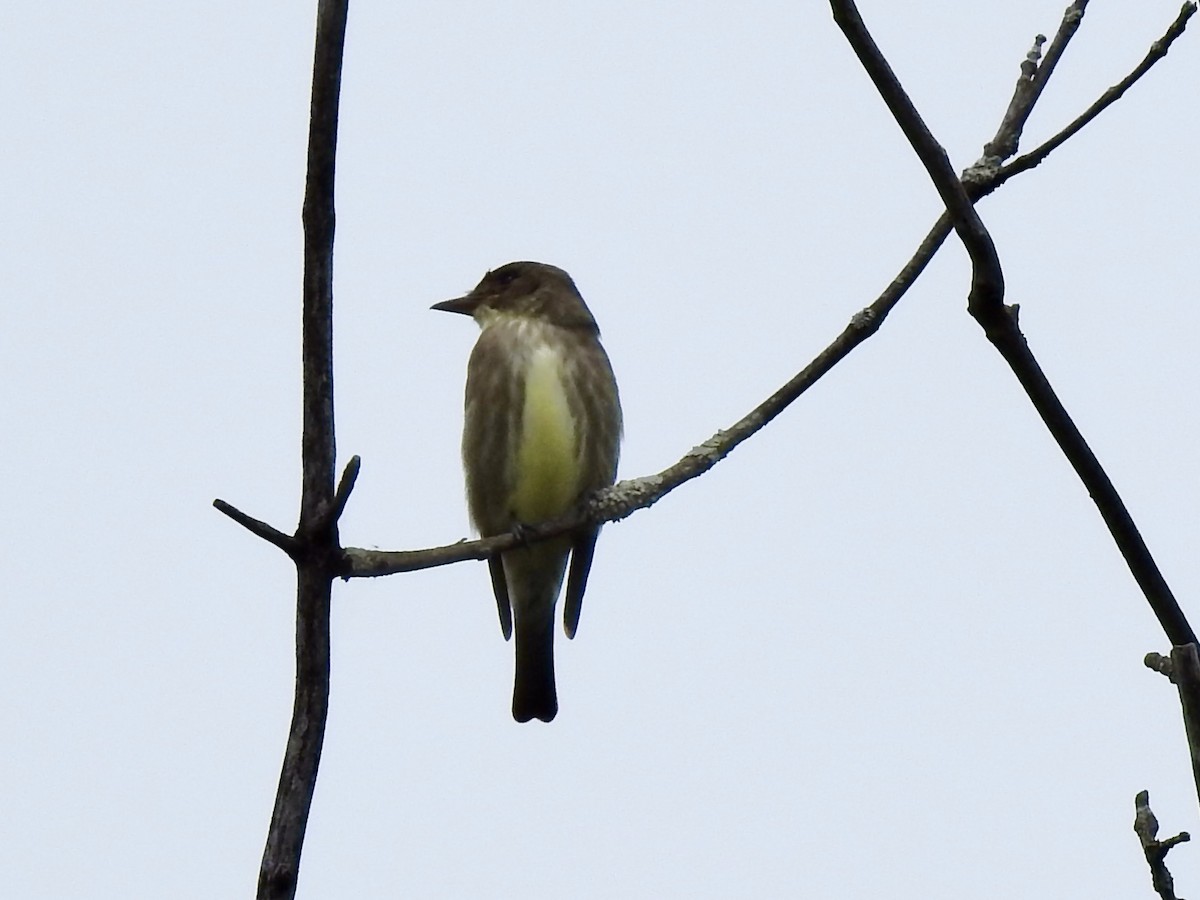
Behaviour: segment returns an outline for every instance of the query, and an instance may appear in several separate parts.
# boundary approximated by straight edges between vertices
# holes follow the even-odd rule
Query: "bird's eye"
[[[517,278],[519,273],[515,269],[509,268],[489,273],[490,277],[501,286],[505,286],[509,285]]]

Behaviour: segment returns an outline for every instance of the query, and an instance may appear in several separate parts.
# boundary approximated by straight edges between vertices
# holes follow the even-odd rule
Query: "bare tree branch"
[[[1039,63],[1042,59],[1042,48],[1046,40],[1045,35],[1037,34],[1031,49],[1020,66],[1020,73],[1013,97],[995,136],[984,148],[984,159],[1005,159],[1015,153],[1026,121],[1040,92],[1040,85],[1037,76],[1040,70]]]
[[[299,546],[297,541],[291,536],[276,529],[272,526],[248,515],[222,500],[217,499],[212,502],[214,507],[244,527],[252,533],[281,549],[290,557],[294,558],[298,551]]]
[[[521,537],[507,535],[419,550],[393,551],[346,548],[339,574],[344,578],[380,576],[428,568],[466,560],[482,560],[526,541],[538,540],[569,531],[585,523],[596,524],[620,520],[641,509],[648,508],[677,487],[704,473],[774,418],[860,344],[879,330],[884,320],[923,271],[953,228],[950,215],[945,212],[934,224],[912,257],[878,298],[854,316],[841,334],[798,374],[736,424],[716,433],[660,473],[623,481],[593,497],[585,507],[565,517],[527,528]],[[1059,59],[1079,23],[1070,12],[1087,4],[1075,3],[1068,11],[1035,78],[1041,87],[1031,94],[1019,84],[1005,117],[1024,122],[1050,76],[1046,63]],[[1006,167],[975,165],[962,178],[969,196],[975,202],[1012,178],[1034,166],[1016,167],[1016,162]],[[1043,159],[1064,142],[1057,136],[1031,153]],[[1127,88],[1150,68],[1144,63],[1120,83]],[[1096,112],[1086,121],[1090,121],[1113,100],[1092,105]],[[1029,107],[1018,110],[1018,98],[1022,96]],[[1084,122],[1071,133],[1076,133],[1088,122]],[[1155,59],[1165,56],[1165,48]]]
[[[1040,416],[1087,489],[1131,571],[1172,644],[1195,643],[1195,635],[1109,477],[1065,409],[1038,364],[1018,326],[1018,307],[1004,305],[1003,280],[994,246],[959,180],[954,176],[945,153],[928,132],[869,35],[851,0],[833,0],[834,15],[906,136],[925,165],[952,218],[972,262],[972,282],[968,302],[969,311],[1013,371]],[[1167,51],[1159,45],[1134,73],[1143,72]]]
[[[970,303],[969,310],[1013,371],[1047,427],[1087,489],[1135,579],[1172,644],[1192,644],[1197,641],[1193,629],[1178,604],[1114,485],[1048,382],[1018,326],[1018,307],[1007,307],[993,298],[983,303]],[[1161,40],[1155,42],[1142,62],[1116,86],[1105,91],[1101,98],[1064,130],[1031,153],[1004,167],[996,183],[1034,166],[1108,107],[1165,55],[1196,10],[1196,3],[1187,3]]]
[[[1014,160],[1005,167],[993,188],[1004,182],[1007,178],[1037,166],[1052,152],[1077,133],[1117,100],[1154,65],[1166,56],[1173,42],[1184,33],[1188,20],[1197,12],[1197,2],[1185,2],[1182,7],[1180,13],[1161,38],[1154,42],[1144,59],[1121,81],[1104,92],[1099,99],[1061,131],[1034,150]]]
[[[1191,629],[1109,478],[1062,406],[1027,345],[1017,323],[1017,308],[1004,305],[1003,280],[995,247],[944,152],[932,137],[867,31],[852,0],[831,0],[834,16],[893,115],[931,176],[973,264],[968,309],[1009,365],[1091,495],[1135,577],[1169,637],[1178,645],[1172,652],[1172,672],[1179,687],[1197,787],[1200,792],[1200,737],[1196,729],[1197,695],[1200,691],[1200,666]],[[1161,843],[1155,839],[1158,825],[1148,805],[1148,792],[1138,794],[1135,826],[1152,872],[1153,885],[1164,900],[1175,900],[1172,879],[1165,866],[1165,853],[1176,843],[1189,839],[1186,833]],[[1020,130],[1038,93],[1026,90],[1024,81],[1018,83],[1014,104],[1010,106],[1011,140],[1000,152],[1015,152]],[[1166,53],[1169,41],[1156,45],[1139,70],[1143,72]],[[1067,40],[1078,26],[1078,15],[1064,18]],[[1176,23],[1185,23],[1190,12],[1185,8]],[[1114,99],[1120,94],[1115,89],[1105,93]]]
[[[250,516],[223,500],[215,499],[212,506],[240,524],[252,533],[281,549],[291,558],[296,559],[304,552],[304,545],[293,536],[283,533],[269,524]],[[353,488],[361,466],[361,459],[357,455],[352,457],[344,470],[331,506],[322,513],[322,517],[335,523],[340,520]]]
[[[1078,0],[1066,10],[1058,31],[1040,64],[1038,60],[1045,37],[1039,34],[1035,39],[1034,47],[1021,67],[1021,74],[1012,100],[995,137],[984,148],[984,158],[1006,159],[1015,154],[1026,122],[1067,46],[1081,23],[1088,0]]]
[[[1168,677],[1178,690],[1197,795],[1200,799],[1200,661],[1195,644],[1174,646],[1168,658],[1154,652],[1147,654],[1143,662],[1146,666]]]
[[[969,307],[981,322],[1000,316],[1011,321],[988,324],[1005,342],[1016,329],[1016,308],[1003,305],[1003,279],[995,249],[972,205],[1012,177],[1033,167],[1105,109],[1165,53],[1197,6],[1188,2],[1170,30],[1135,71],[1051,141],[1001,169],[1000,158],[1015,152],[1023,125],[1081,17],[1086,0],[1072,4],[1040,67],[1036,59],[1045,38],[1040,38],[1022,68],[1022,74],[996,138],[985,148],[985,160],[957,179],[943,150],[932,138],[859,21],[847,20],[860,41],[862,58],[933,179],[947,207],[911,259],[876,301],[855,315],[841,334],[798,374],[729,429],[721,430],[660,473],[622,482],[596,495],[573,514],[508,535],[417,551],[389,552],[339,547],[338,525],[359,471],[359,458],[351,458],[335,493],[333,483],[335,457],[332,366],[332,258],[334,227],[334,170],[338,100],[348,0],[319,0],[313,81],[307,186],[304,205],[305,253],[303,332],[304,377],[303,488],[299,526],[291,537],[217,499],[213,505],[252,532],[284,550],[297,564],[296,692],[292,723],[259,879],[258,898],[293,898],[304,834],[314,791],[328,707],[330,594],[332,577],[367,577],[431,567],[466,559],[483,559],[518,544],[544,538],[591,523],[614,521],[651,505],[672,490],[708,470],[775,417],[879,328],[955,227],[974,261]],[[836,18],[840,9],[857,18],[853,4],[833,2]]]
[[[353,455],[347,465],[339,481],[332,508],[329,514],[334,522],[339,521],[344,511],[354,487],[361,468],[361,458],[357,455]]]
[[[1144,790],[1135,795],[1135,817],[1133,828],[1139,839],[1152,875],[1152,885],[1162,900],[1179,900],[1174,892],[1173,878],[1165,865],[1165,858],[1168,851],[1177,844],[1190,841],[1190,835],[1186,832],[1182,832],[1162,842],[1157,840],[1159,824],[1149,805],[1149,792]]]
[[[969,297],[969,307],[1003,305],[1004,283],[998,255],[990,235],[975,209],[972,201],[951,165],[947,154],[930,132],[867,30],[852,0],[831,0],[834,18],[919,158],[925,166],[949,213],[954,227],[965,247],[972,263],[972,280]]]
[[[302,847],[317,776],[328,710],[330,655],[330,606],[332,581],[341,559],[336,518],[349,494],[358,465],[352,464],[336,501],[333,484],[335,457],[332,336],[332,259],[335,227],[334,184],[337,125],[342,61],[348,0],[320,0],[317,13],[306,189],[302,216],[304,227],[303,326],[302,346],[303,366],[302,498],[298,528],[297,581],[296,667],[293,716],[258,881],[258,900],[289,900],[295,895]]]

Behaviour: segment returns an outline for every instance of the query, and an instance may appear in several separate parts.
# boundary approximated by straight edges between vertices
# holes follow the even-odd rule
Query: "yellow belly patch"
[[[543,347],[533,353],[526,374],[522,429],[517,449],[511,510],[519,522],[532,523],[557,516],[568,510],[577,499],[580,477],[574,424],[563,383],[560,356],[551,349]]]

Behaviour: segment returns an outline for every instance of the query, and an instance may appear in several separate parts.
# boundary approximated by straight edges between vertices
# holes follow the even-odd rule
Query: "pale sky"
[[[969,265],[953,238],[878,334],[715,471],[602,533],[577,639],[557,641],[560,716],[549,726],[511,721],[512,646],[503,641],[481,563],[335,586],[331,716],[301,872],[299,898],[1153,897],[1132,824],[1134,794],[1148,788],[1165,835],[1200,828],[1176,693],[1141,657],[1170,649],[1085,493],[1008,370],[965,311]],[[211,509],[216,496],[290,531],[299,506],[300,220],[315,3],[58,3],[12,5],[0,34],[4,174],[0,240],[6,315],[0,338],[7,514],[0,518],[4,626],[0,631],[0,894],[15,898],[247,897],[253,892],[291,712],[295,570],[283,555]],[[746,412],[814,357],[895,276],[940,210],[936,193],[821,3],[355,3],[349,17],[340,136],[335,316],[339,463],[359,453],[364,469],[341,526],[347,545],[413,550],[469,536],[458,454],[462,386],[474,325],[427,309],[510,259],[540,259],[570,271],[599,321],[622,391],[627,426],[620,477],[653,473]],[[1124,497],[1179,600],[1199,625],[1196,303],[1198,30],[1085,133],[981,204],[1030,344]],[[958,170],[992,137],[1035,33],[1055,31],[1067,0],[862,3],[866,22]],[[1095,3],[1029,125],[1024,150],[1051,135],[1136,64],[1179,11],[1179,0]],[[1168,857],[1181,895],[1200,893],[1199,851],[1185,844]]]

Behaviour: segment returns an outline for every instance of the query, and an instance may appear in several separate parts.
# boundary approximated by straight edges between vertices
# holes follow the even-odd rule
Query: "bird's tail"
[[[504,567],[513,609],[515,641],[515,672],[512,711],[515,721],[525,722],[535,718],[548,722],[554,718],[558,709],[553,655],[554,637],[554,609],[570,550],[569,540],[553,540],[504,553]]]
[[[554,635],[553,620],[538,621],[518,616],[515,626],[515,647],[516,657],[512,712],[514,719],[520,723],[536,718],[549,723],[557,714],[557,702],[553,650]]]

